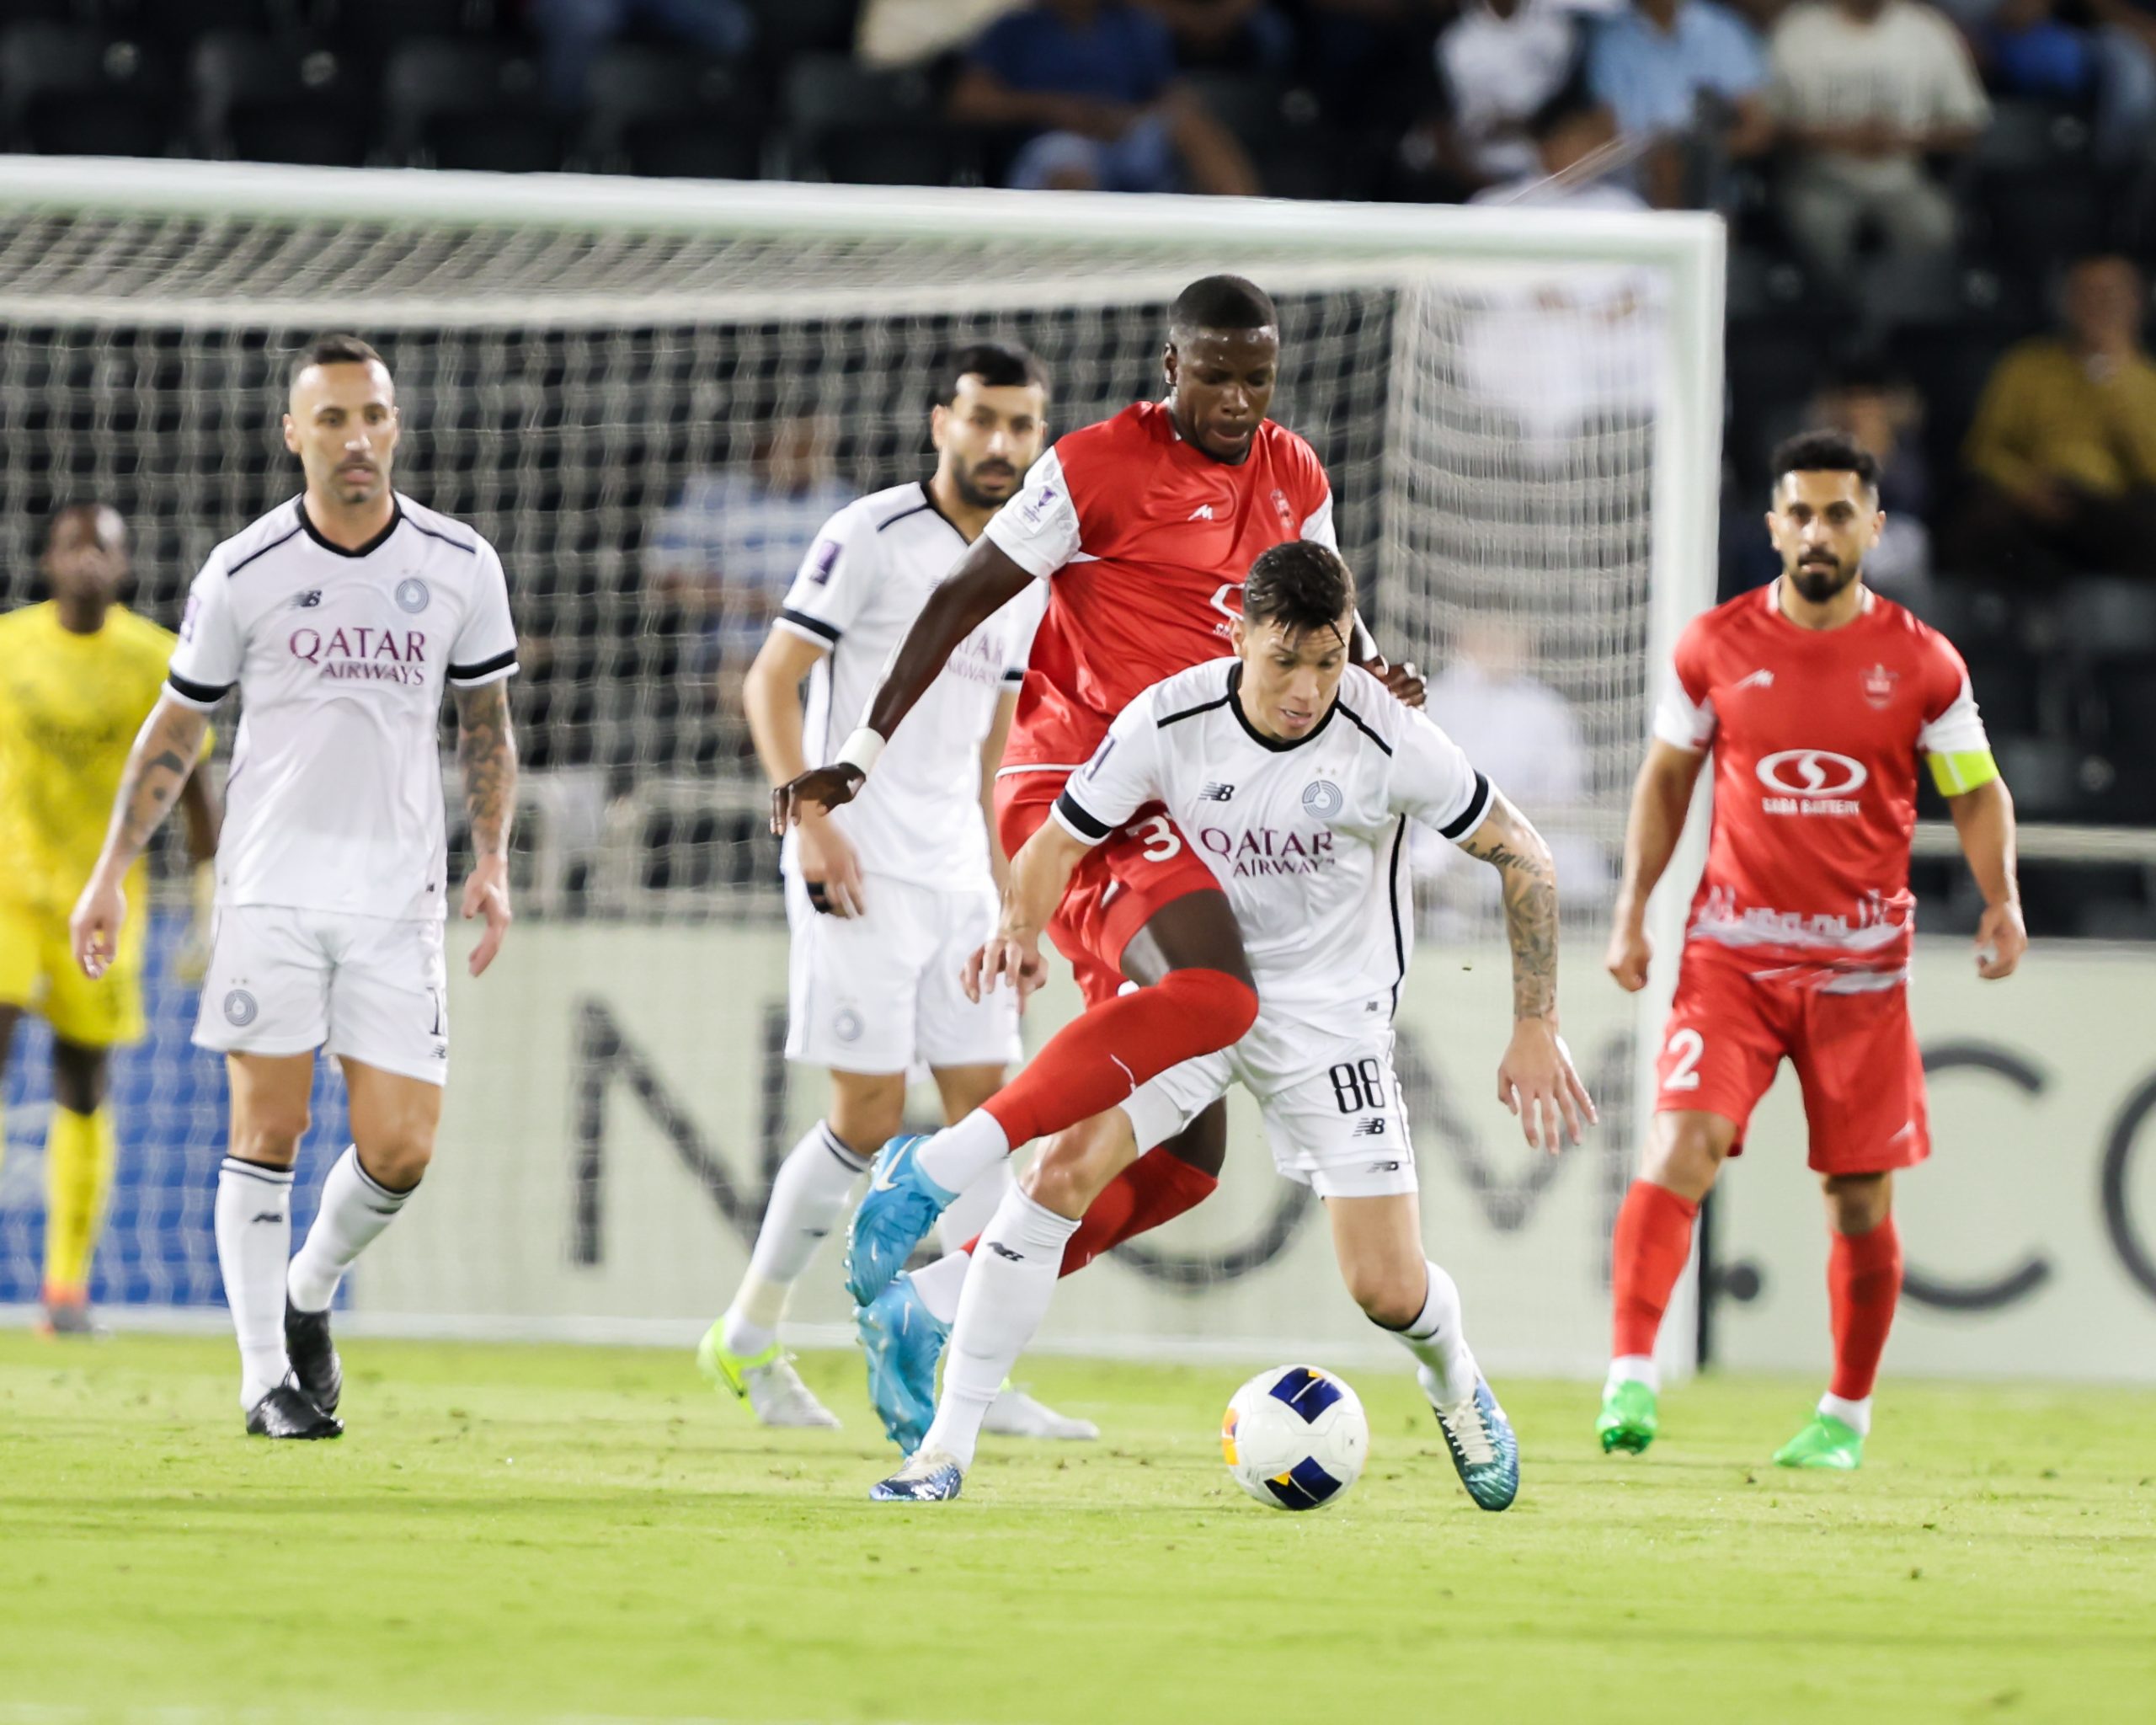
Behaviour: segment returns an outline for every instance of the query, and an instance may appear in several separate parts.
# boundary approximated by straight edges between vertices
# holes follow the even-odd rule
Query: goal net
[[[31,600],[42,517],[63,499],[110,501],[132,524],[137,606],[167,623],[209,547],[299,489],[277,422],[291,354],[319,331],[349,328],[385,351],[404,413],[399,489],[474,525],[501,549],[525,645],[514,700],[526,766],[515,859],[521,920],[494,971],[474,985],[452,964],[455,1043],[441,1149],[426,1191],[350,1279],[355,1320],[444,1332],[686,1338],[723,1306],[742,1268],[776,1162],[823,1108],[823,1076],[783,1062],[786,928],[739,686],[791,570],[823,517],[852,495],[928,473],[927,412],[947,351],[984,336],[1023,341],[1049,366],[1055,427],[1075,428],[1158,390],[1166,306],[1190,278],[1230,269],[1267,286],[1282,309],[1284,367],[1273,416],[1310,438],[1331,473],[1340,537],[1380,642],[1431,675],[1433,711],[1554,840],[1566,903],[1565,1022],[1604,1115],[1586,1147],[1553,1162],[1529,1151],[1492,1092],[1510,1018],[1508,960],[1492,885],[1434,836],[1417,855],[1417,956],[1401,1005],[1401,1072],[1419,1145],[1428,1242],[1467,1289],[1485,1357],[1513,1369],[1586,1370],[1602,1355],[1609,1224],[1631,1156],[1643,1008],[1616,995],[1598,966],[1626,789],[1645,739],[1651,667],[1710,591],[1719,416],[1720,230],[1707,218],[955,194],[18,160],[0,181],[0,519],[13,539],[0,597]],[[1273,1175],[1251,1110],[1239,1102],[1227,1177],[1214,1200],[1066,1286],[1047,1339],[1115,1351],[1353,1354],[1368,1332],[1339,1289],[1315,1204]],[[216,1307],[211,1198],[226,1124],[218,1064],[188,1046],[195,998],[170,970],[185,908],[168,889],[155,907],[150,1038],[116,1063],[121,1165],[94,1290],[109,1306]],[[35,1027],[19,1034],[6,1085],[8,1159],[0,1174],[0,1301],[35,1297],[47,1047]],[[300,1211],[345,1132],[339,1083],[325,1071],[302,1166]],[[791,1315],[810,1340],[846,1318],[834,1249],[798,1290]],[[1077,1005],[1066,978],[1030,1017],[1036,1042]]]

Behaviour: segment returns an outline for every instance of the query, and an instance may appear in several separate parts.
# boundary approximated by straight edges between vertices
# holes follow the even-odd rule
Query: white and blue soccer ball
[[[1233,1396],[1222,1421],[1222,1445],[1226,1465],[1237,1482],[1257,1501],[1278,1509],[1305,1510],[1335,1502],[1353,1485],[1366,1463],[1369,1437],[1367,1417],[1358,1396],[1342,1378],[1319,1367],[1295,1364],[1267,1370],[1250,1380]]]

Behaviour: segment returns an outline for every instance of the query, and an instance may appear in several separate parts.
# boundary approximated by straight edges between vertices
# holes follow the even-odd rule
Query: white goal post
[[[1043,354],[1066,430],[1157,389],[1164,307],[1190,278],[1225,270],[1252,276],[1281,303],[1285,349],[1275,416],[1313,440],[1334,477],[1342,540],[1386,649],[1448,673],[1473,661],[1497,694],[1465,711],[1553,714],[1562,787],[1514,797],[1582,861],[1566,881],[1566,1028],[1612,1103],[1594,1147],[1539,1169],[1488,1092],[1508,1012],[1502,943],[1477,884],[1431,858],[1403,1022],[1433,1252],[1458,1268],[1494,1365],[1584,1372],[1603,1358],[1608,1218],[1644,1112],[1700,831],[1657,900],[1657,988],[1624,1000],[1599,973],[1614,844],[1654,686],[1682,624],[1714,597],[1722,401],[1723,229],[1715,216],[1526,207],[1373,206],[21,158],[0,160],[0,512],[13,540],[0,602],[30,596],[36,518],[64,496],[109,497],[133,521],[144,608],[164,614],[209,547],[298,488],[275,431],[289,355],[317,331],[346,327],[384,347],[407,409],[402,483],[495,539],[531,647],[517,713],[531,756],[519,874],[526,913],[496,975],[453,991],[456,1044],[442,1153],[426,1196],[352,1279],[355,1321],[451,1332],[686,1338],[725,1300],[774,1158],[821,1106],[817,1082],[776,1058],[785,940],[732,677],[769,601],[712,550],[752,513],[767,547],[785,510],[924,472],[926,411],[942,355],[963,339],[1007,336]],[[1050,1342],[1107,1351],[1270,1355],[1301,1343],[1349,1358],[1360,1336],[1307,1215],[1273,1180],[1248,1117],[1240,1115],[1227,1182],[1212,1203],[1066,1290]],[[149,1044],[121,1064],[124,1167],[99,1286],[109,1304],[203,1308],[219,1298],[207,1216],[221,1121],[216,1068],[184,1044],[192,1004],[162,968],[175,925],[163,923]],[[34,1292],[41,1053],[18,1039],[0,1187],[0,1302]],[[796,1305],[809,1333],[844,1316],[833,1263]],[[342,1114],[326,1080],[304,1175],[334,1151]],[[1673,1366],[1689,1362],[1689,1314],[1669,1323]],[[1065,985],[1034,1028],[1072,1009]]]

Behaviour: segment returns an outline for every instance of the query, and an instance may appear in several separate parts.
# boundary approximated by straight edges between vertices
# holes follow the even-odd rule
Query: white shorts
[[[1178,1065],[1140,1087],[1121,1106],[1131,1121],[1141,1153],[1178,1134],[1233,1084],[1239,1082],[1257,1100],[1277,1171],[1284,1178],[1309,1186],[1321,1198],[1365,1198],[1415,1193],[1418,1188],[1406,1111],[1392,1068],[1392,1036],[1389,1028],[1379,1034],[1338,1046],[1331,1064],[1313,1071],[1304,1065],[1283,1081],[1252,1069],[1235,1048]]]
[[[862,1074],[905,1073],[919,1063],[932,1068],[1014,1064],[1022,1055],[1015,996],[1001,987],[978,1003],[968,1000],[958,980],[966,961],[995,930],[999,907],[994,889],[943,891],[872,874],[864,880],[865,914],[846,919],[814,911],[799,879],[788,873],[786,895],[791,927],[789,1029],[785,1053],[793,1060]]]
[[[193,1040],[210,1051],[286,1055],[323,1049],[387,1071],[438,1084],[446,1081],[448,1036],[444,928],[440,920],[398,920],[275,906],[220,906],[216,914],[211,959]]]

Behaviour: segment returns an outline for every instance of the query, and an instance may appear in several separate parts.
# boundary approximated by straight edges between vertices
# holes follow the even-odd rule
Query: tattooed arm
[[[173,809],[200,754],[209,716],[167,697],[162,697],[140,729],[124,771],[104,847],[71,917],[71,943],[78,964],[92,978],[100,977],[113,962],[127,913],[123,884],[127,873]]]
[[[517,758],[509,708],[505,677],[476,687],[454,691],[459,723],[458,756],[462,770],[474,863],[464,890],[460,914],[466,919],[483,916],[487,927],[467,961],[471,975],[482,975],[499,952],[511,922],[507,863],[517,772]]]
[[[1529,1144],[1556,1154],[1564,1133],[1577,1144],[1583,1121],[1596,1119],[1593,1102],[1574,1069],[1557,1028],[1556,987],[1558,921],[1555,868],[1547,845],[1537,830],[1502,794],[1492,789],[1489,811],[1474,831],[1459,841],[1463,850],[1490,863],[1500,874],[1513,973],[1514,1031],[1498,1072],[1498,1097],[1519,1117]]]

